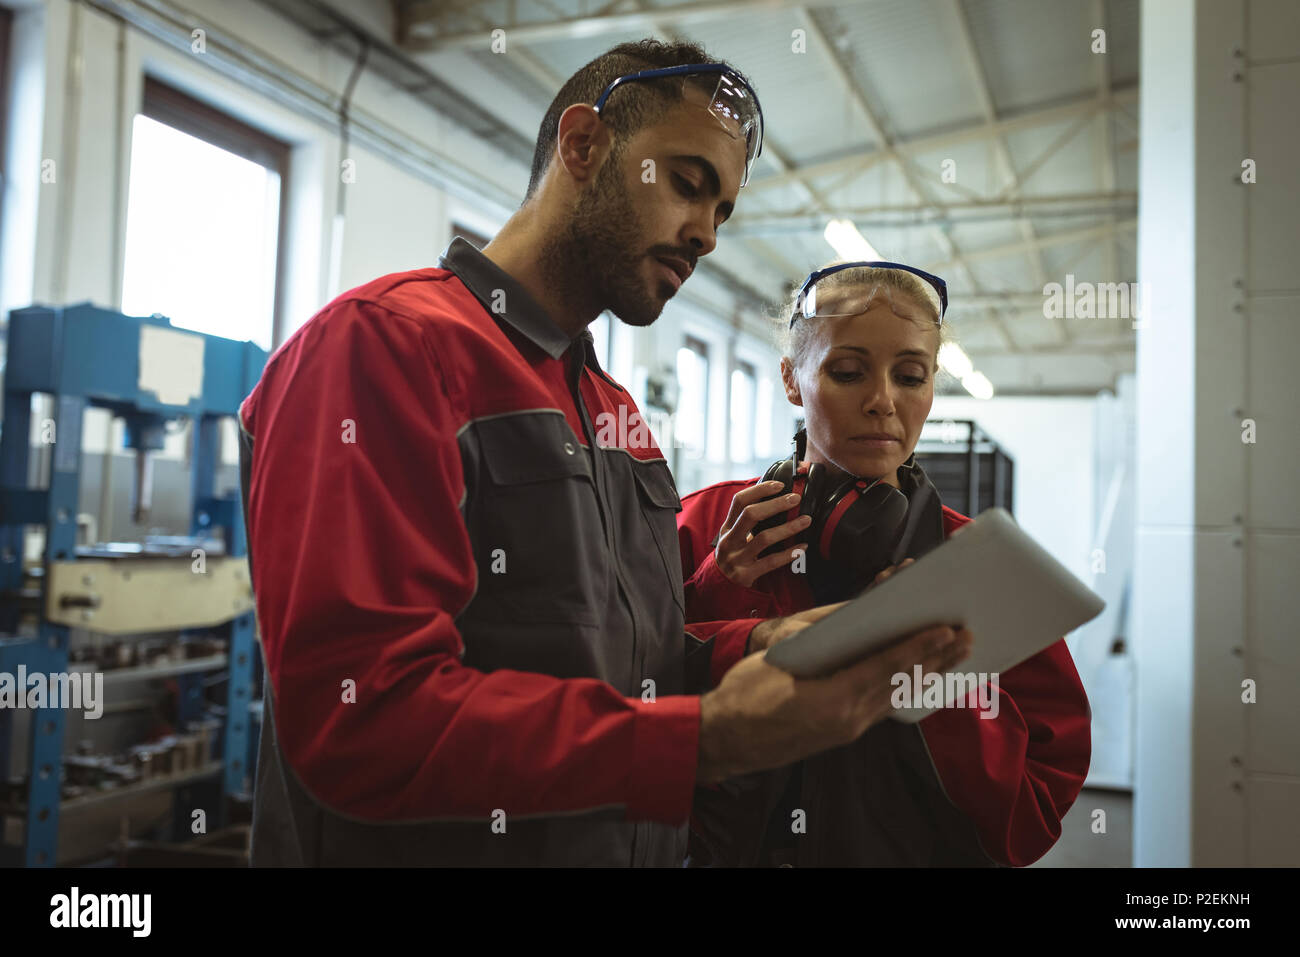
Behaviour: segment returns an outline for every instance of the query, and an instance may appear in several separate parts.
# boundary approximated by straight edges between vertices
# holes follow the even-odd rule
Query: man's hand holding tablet
[[[762,654],[751,654],[726,673],[718,687],[701,698],[701,723],[697,781],[708,784],[741,774],[783,766],[823,750],[847,744],[891,714],[892,677],[899,672],[910,672],[918,663],[926,673],[950,671],[970,654],[974,638],[968,630],[942,626],[926,628],[825,678],[798,678],[768,663]],[[768,646],[789,637],[843,607],[843,603],[813,609],[785,618],[762,623],[759,641]]]

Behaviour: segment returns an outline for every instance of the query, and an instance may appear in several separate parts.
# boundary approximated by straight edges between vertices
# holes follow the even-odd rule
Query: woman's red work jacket
[[[1060,838],[1062,818],[1074,802],[1086,778],[1090,757],[1090,706],[1064,639],[998,676],[999,707],[996,718],[981,717],[976,707],[938,709],[918,724],[946,799],[972,824],[981,850],[995,863],[1020,867],[1038,860]],[[804,577],[786,567],[763,576],[748,588],[727,580],[715,562],[714,543],[736,493],[759,480],[721,482],[685,497],[678,521],[688,623],[735,619],[784,616],[813,606],[814,599]],[[821,855],[817,862],[870,863],[872,839],[863,836],[861,848],[840,850],[844,836],[856,833],[851,822],[840,822],[832,853]],[[945,537],[971,520],[945,506],[943,512]],[[853,786],[854,775],[837,775],[830,787]],[[834,805],[851,815],[865,805],[853,803]],[[904,822],[917,809],[899,807],[897,820]],[[946,860],[938,848],[927,858],[932,864]],[[944,840],[930,835],[930,843]]]

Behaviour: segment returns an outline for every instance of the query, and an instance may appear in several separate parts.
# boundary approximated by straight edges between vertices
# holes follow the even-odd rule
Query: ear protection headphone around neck
[[[900,560],[896,556],[905,537],[909,507],[909,498],[899,489],[883,481],[833,473],[824,465],[815,462],[800,468],[806,449],[806,432],[802,429],[795,437],[796,447],[791,457],[772,463],[761,481],[779,480],[784,484],[782,495],[795,491],[802,493],[798,509],[766,519],[754,528],[753,535],[784,523],[800,515],[812,516],[812,523],[800,538],[809,542],[809,560],[825,562],[849,572],[860,582],[870,582],[883,568]],[[766,555],[784,546],[784,543],[767,550]]]

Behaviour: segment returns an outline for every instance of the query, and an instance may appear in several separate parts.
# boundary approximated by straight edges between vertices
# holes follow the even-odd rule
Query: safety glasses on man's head
[[[761,154],[763,134],[763,116],[756,94],[744,78],[723,63],[705,63],[646,70],[618,77],[606,87],[594,104],[595,111],[600,114],[612,92],[623,84],[640,81],[662,81],[680,78],[684,95],[688,86],[708,94],[707,109],[730,136],[744,138],[746,145],[746,163],[740,186],[747,183],[755,159]],[[707,81],[713,75],[717,76],[716,85]]]
[[[885,261],[855,261],[837,264],[813,272],[806,278],[799,291],[790,323],[791,328],[797,319],[857,315],[863,312],[880,287],[889,292],[889,287],[881,283],[866,283],[858,285],[841,283],[818,287],[828,277],[851,268],[885,268],[905,271],[919,278],[927,300],[942,323],[948,302],[946,282],[938,276],[905,264]]]

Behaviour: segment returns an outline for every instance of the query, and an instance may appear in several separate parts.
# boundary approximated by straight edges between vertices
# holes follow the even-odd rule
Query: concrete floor
[[[1084,788],[1062,822],[1062,834],[1055,846],[1031,867],[1132,867],[1132,795],[1128,792]],[[1093,833],[1093,820],[1098,809],[1105,812],[1105,833]]]

